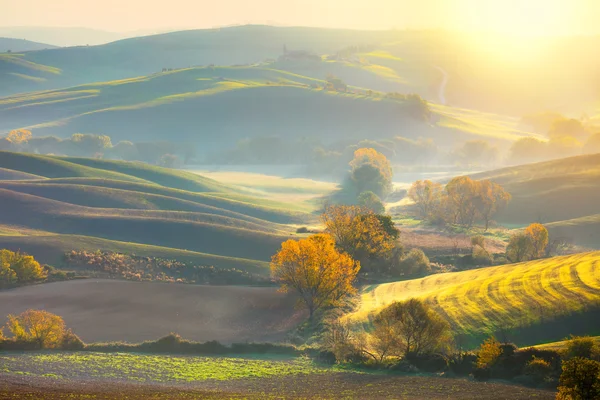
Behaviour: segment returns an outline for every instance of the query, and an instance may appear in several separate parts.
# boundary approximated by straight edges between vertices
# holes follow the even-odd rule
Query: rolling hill
[[[458,272],[432,275],[424,278],[365,287],[361,292],[361,301],[358,309],[346,317],[351,321],[368,328],[370,319],[380,310],[393,301],[400,301],[415,297],[425,300],[450,323],[454,332],[462,336],[472,346],[478,345],[485,336],[503,334],[520,346],[537,344],[541,341],[561,340],[569,334],[600,334],[600,252],[592,252],[509,265]]]
[[[53,45],[42,43],[40,43],[28,40],[6,37],[0,37],[0,52],[23,52],[39,50],[58,48]],[[0,33],[1,35],[1,28]]]
[[[27,251],[42,261],[61,266],[63,252],[74,250],[101,250],[132,253],[158,257],[170,257],[209,264],[219,268],[237,268],[267,276],[266,262],[295,228],[284,224],[305,222],[315,218],[306,213],[295,211],[296,205],[272,200],[248,193],[248,189],[224,184],[197,174],[136,163],[76,158],[65,158],[16,153],[0,152],[0,169],[6,179],[0,181],[0,227],[0,242],[8,248]]]
[[[113,141],[168,141],[188,144],[201,157],[218,151],[231,150],[237,142],[248,138],[277,137],[288,140],[306,139],[316,141],[325,146],[335,143],[370,139],[389,139],[399,135],[415,140],[422,137],[433,139],[438,146],[452,148],[459,141],[481,137],[505,145],[518,138],[534,135],[519,128],[518,119],[443,106],[432,106],[432,117],[428,122],[413,114],[412,104],[408,100],[387,98],[384,94],[352,86],[347,94],[323,90],[325,75],[315,78],[275,69],[270,65],[257,66],[188,68],[124,80],[89,84],[64,89],[30,93],[0,98],[0,132],[23,127],[33,130],[35,136],[53,135],[62,137],[81,132],[94,132],[109,135]]]
[[[284,53],[284,45],[290,52],[305,51],[326,57],[326,62],[316,65],[302,61],[279,64],[276,68],[322,80],[328,73],[339,75],[350,85],[384,91],[415,92],[428,99],[457,106],[513,115],[523,115],[528,112],[565,107],[565,99],[569,99],[569,109],[563,112],[579,112],[589,110],[595,99],[595,94],[589,90],[589,82],[594,80],[598,60],[592,50],[598,47],[599,37],[541,38],[529,44],[541,50],[541,57],[528,58],[518,54],[494,52],[494,48],[511,39],[489,35],[481,35],[476,38],[461,33],[437,31],[366,31],[301,27],[238,26],[229,28],[184,31],[126,39],[98,46],[85,46],[37,51],[0,58],[0,82],[6,95],[11,94],[68,87],[91,82],[120,80],[153,74],[167,68],[179,69],[197,66],[219,65],[226,66],[254,64],[274,60]],[[553,68],[545,68],[559,56],[564,61]],[[444,75],[448,78],[444,93],[439,92]],[[532,90],[523,91],[524,83]]]
[[[531,222],[556,223],[563,221],[589,217],[598,213],[598,204],[600,200],[600,193],[598,189],[600,182],[600,154],[594,154],[566,158],[544,162],[505,168],[473,175],[473,179],[489,179],[503,186],[512,195],[512,199],[507,208],[498,214],[497,219],[500,223],[519,225],[524,225]],[[600,247],[600,243],[596,240],[595,245]]]

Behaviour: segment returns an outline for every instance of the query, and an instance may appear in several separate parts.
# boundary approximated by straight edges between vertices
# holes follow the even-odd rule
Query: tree
[[[406,356],[430,353],[440,349],[446,345],[450,338],[450,325],[425,303],[418,299],[411,299],[404,302],[397,302],[393,303],[380,312],[373,321],[374,331],[373,335],[377,338],[388,338],[389,353]],[[385,343],[381,340],[381,344]]]
[[[494,365],[502,353],[501,345],[494,337],[490,337],[484,341],[481,345],[477,354],[477,368],[488,368]]]
[[[272,277],[281,284],[282,292],[296,291],[309,312],[311,321],[315,311],[323,307],[337,305],[342,298],[357,291],[352,285],[360,269],[360,263],[354,260],[349,255],[336,251],[334,239],[330,235],[324,234],[318,234],[298,241],[290,240],[282,243],[281,250],[273,256],[270,267]]]
[[[519,232],[514,234],[510,238],[509,243],[506,249],[506,255],[508,260],[514,263],[516,263],[530,260],[532,256],[534,249],[531,236],[523,232]]]
[[[581,139],[586,137],[588,133],[580,120],[574,119],[570,119],[562,118],[554,121],[551,126],[548,132],[548,136],[551,138],[562,137],[569,136],[577,139]]]
[[[350,164],[351,169],[349,182],[354,190],[357,196],[361,193],[367,191],[371,191],[381,198],[385,198],[389,193],[392,187],[392,169],[388,159],[382,154],[371,148],[359,148],[354,153],[354,157]]]
[[[408,192],[408,197],[415,203],[420,217],[425,220],[431,220],[440,203],[443,191],[443,188],[441,184],[427,180],[418,180],[412,184]]]
[[[394,243],[399,234],[390,219],[385,216],[378,216],[371,211],[359,206],[336,205],[327,207],[321,216],[321,220],[325,226],[325,232],[332,236],[339,251],[349,254],[353,259],[358,260],[362,263],[366,263],[370,259],[385,258],[394,247]]]
[[[469,228],[474,224],[477,214],[477,209],[475,201],[479,191],[479,183],[466,176],[453,178],[445,187],[449,209],[452,214],[452,222],[457,223],[466,227]]]
[[[549,238],[548,230],[541,224],[537,223],[533,223],[526,228],[525,232],[531,239],[532,252],[531,257],[534,258],[539,258],[544,256],[546,247],[547,247]]]
[[[32,136],[32,135],[31,131],[23,129],[16,129],[18,130],[13,130],[9,132],[7,138],[11,143],[16,144],[23,144],[28,142],[28,141]]]
[[[385,207],[380,198],[376,194],[371,191],[365,191],[360,194],[357,199],[358,205],[362,206],[376,214],[383,214],[385,211]]]
[[[505,208],[511,200],[511,195],[507,192],[499,185],[487,180],[478,181],[477,190],[477,195],[474,200],[479,215],[483,220],[485,224],[485,230],[487,231],[489,227],[489,224],[493,216],[499,211]]]
[[[577,400],[600,399],[600,362],[583,358],[574,358],[563,362],[562,371],[560,378],[559,391],[556,399],[565,400]]]
[[[8,283],[16,281],[25,283],[45,278],[45,272],[38,262],[31,256],[18,252],[14,252],[4,249],[0,251],[0,266],[3,266],[3,276],[9,279]],[[13,272],[11,274],[7,269]]]
[[[110,149],[112,146],[111,137],[104,135],[86,134],[76,133],[71,136],[71,141],[75,148],[79,150],[83,153],[87,155],[93,155],[97,153],[103,153],[106,149]]]
[[[32,342],[36,343],[41,348],[55,348],[60,346],[65,332],[65,324],[62,318],[54,314],[41,310],[32,310],[30,309],[17,316],[9,315],[8,328],[15,338],[17,340]]]

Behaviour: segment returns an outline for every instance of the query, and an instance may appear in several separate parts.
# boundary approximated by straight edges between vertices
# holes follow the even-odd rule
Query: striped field
[[[512,329],[545,322],[557,317],[563,317],[587,310],[591,307],[600,305],[600,251],[515,264],[460,272],[433,275],[420,279],[368,286],[362,290],[360,307],[346,317],[351,321],[368,327],[370,319],[387,304],[412,298],[421,298],[433,306],[452,326],[454,332],[469,337],[479,337],[506,329]]]

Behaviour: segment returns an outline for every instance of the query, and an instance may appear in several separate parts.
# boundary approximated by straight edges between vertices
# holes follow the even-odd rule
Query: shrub
[[[533,378],[533,381],[537,383],[541,383],[552,375],[553,371],[552,365],[547,361],[542,358],[538,358],[534,356],[531,361],[527,363],[524,369],[524,374]]]
[[[564,355],[566,359],[577,358],[575,357],[583,358],[592,359],[598,356],[600,353],[599,345],[596,342],[594,338],[590,337],[585,337],[571,336],[567,341],[565,350]]]
[[[307,227],[301,227],[296,230],[296,233],[303,234],[303,233],[307,233],[309,232]]]
[[[383,203],[380,198],[376,194],[371,191],[366,191],[361,193],[357,198],[358,205],[370,210],[376,214],[381,214],[385,213],[385,207]]]
[[[473,247],[472,258],[473,263],[477,264],[478,265],[491,265],[493,262],[493,258],[488,251],[484,248],[478,245]]]
[[[576,357],[563,363],[562,373],[560,377],[560,384],[557,399],[562,400],[588,400],[600,398],[600,362]]]
[[[448,358],[442,354],[436,353],[431,353],[429,354],[408,354],[407,360],[421,371],[426,372],[434,373],[438,372],[442,372],[448,368],[449,362]]]
[[[324,350],[328,351],[334,354],[335,358],[338,362],[346,362],[355,357],[356,354],[359,353],[354,336],[349,324],[336,320],[327,324],[326,332],[323,337],[322,343]]]
[[[461,375],[463,376],[471,374],[474,370],[476,366],[477,360],[477,355],[468,351],[467,353],[454,354],[450,358],[448,365],[450,370],[457,375]]]
[[[375,318],[373,322],[374,328],[372,334],[374,340],[380,350],[381,360],[386,354],[393,355],[402,355],[406,357],[410,355],[417,356],[443,350],[447,347],[450,339],[450,328],[447,322],[425,303],[418,299],[411,299],[404,302],[396,302],[383,309]]]
[[[428,274],[431,270],[431,266],[430,262],[428,258],[422,250],[418,249],[411,249],[402,259],[399,264],[400,271],[405,275],[423,275]]]
[[[60,347],[63,350],[76,351],[83,350],[85,346],[84,342],[70,329],[67,329],[64,334],[61,342]]]
[[[481,367],[477,366],[473,371],[472,374],[474,379],[478,381],[485,381],[490,379],[492,375],[491,373],[491,369],[487,367]]]
[[[502,353],[502,349],[500,344],[495,338],[491,337],[482,343],[479,350],[477,354],[477,368],[489,368],[495,364],[499,358]]]

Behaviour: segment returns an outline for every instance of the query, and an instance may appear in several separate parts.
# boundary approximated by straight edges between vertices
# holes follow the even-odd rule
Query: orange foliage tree
[[[529,236],[531,241],[532,253],[532,258],[539,258],[544,256],[545,250],[548,244],[549,236],[548,231],[545,226],[539,223],[533,223],[528,226],[525,230],[525,234]]]
[[[13,130],[9,132],[7,139],[12,143],[14,144],[18,144],[27,143],[30,138],[31,138],[32,134],[29,130],[21,129],[16,129],[18,130]]]
[[[363,263],[370,259],[383,258],[394,248],[396,239],[399,233],[393,226],[389,227],[383,223],[383,218],[375,214],[367,208],[358,206],[336,205],[326,207],[320,218],[325,226],[325,232],[332,236],[338,249]]]
[[[43,310],[32,310],[30,309],[17,316],[9,315],[8,328],[16,340],[26,341],[36,343],[41,348],[59,348],[66,331],[63,319],[59,316]]]
[[[348,295],[356,292],[353,283],[360,269],[360,263],[354,260],[348,255],[337,251],[332,236],[325,234],[318,234],[297,241],[289,240],[283,243],[280,250],[273,257],[270,265],[272,277],[281,284],[282,292],[296,291],[300,296],[300,301],[305,305],[309,312],[309,317],[312,321],[315,311],[323,307],[337,305],[341,299]]]
[[[0,283],[26,282],[30,282],[45,278],[46,275],[43,269],[33,256],[28,255],[18,252],[13,252],[9,250],[3,249],[0,252]]]

